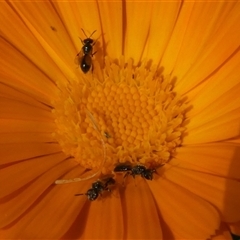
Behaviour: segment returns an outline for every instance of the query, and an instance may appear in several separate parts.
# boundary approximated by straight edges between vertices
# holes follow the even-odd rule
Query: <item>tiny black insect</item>
[[[57,30],[54,26],[50,26],[51,30],[56,32]]]
[[[80,39],[83,45],[80,52],[77,55],[77,61],[80,66],[82,71],[85,73],[86,73],[91,69],[92,65],[92,59],[93,55],[97,52],[92,53],[93,51],[93,47],[95,44],[94,40],[90,38],[96,32],[96,30],[92,32],[92,33],[88,38],[87,36],[83,29],[81,29],[86,37],[84,40]]]
[[[92,201],[96,200],[97,199],[99,195],[101,195],[103,191],[106,191],[111,192],[111,188],[110,190],[109,185],[113,185],[115,184],[115,180],[111,177],[106,177],[108,178],[103,178],[98,180],[93,183],[92,184],[92,188],[91,188],[85,193],[79,194],[75,194],[75,196],[84,195],[86,195],[89,200]]]
[[[132,175],[134,179],[136,175],[140,175],[144,178],[148,180],[152,180],[153,178],[153,173],[157,172],[156,171],[156,169],[152,168],[153,169],[144,167],[146,166],[141,165],[137,165],[133,166],[129,163],[121,163],[115,167],[113,171],[116,172],[126,172],[124,178],[129,175]]]
[[[107,132],[105,130],[104,135],[106,138],[111,138],[111,135]]]

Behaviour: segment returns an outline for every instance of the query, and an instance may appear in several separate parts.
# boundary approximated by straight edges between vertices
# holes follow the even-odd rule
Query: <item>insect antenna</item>
[[[80,40],[83,45],[84,45],[84,44],[83,40],[79,37]],[[79,54],[81,51],[77,54],[79,55]]]
[[[83,29],[81,28],[82,31],[87,38],[90,38],[96,31],[96,30],[92,32],[92,34],[88,37]]]

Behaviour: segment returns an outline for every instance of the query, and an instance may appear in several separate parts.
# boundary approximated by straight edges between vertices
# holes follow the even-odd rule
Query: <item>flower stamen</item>
[[[169,161],[175,150],[181,143],[181,138],[185,129],[182,125],[185,115],[187,104],[173,90],[173,82],[169,76],[164,76],[161,71],[154,66],[150,67],[148,63],[144,63],[138,67],[134,67],[131,58],[126,64],[122,57],[119,62],[106,58],[105,61],[105,68],[101,69],[97,61],[94,62],[94,72],[90,74],[82,74],[78,81],[71,79],[67,85],[58,84],[59,90],[59,99],[54,102],[54,113],[56,121],[56,129],[55,136],[65,153],[75,158],[79,163],[83,167],[94,170],[97,175],[100,171],[104,174],[111,172],[118,163],[129,162],[136,164],[141,164],[148,167],[158,167]]]

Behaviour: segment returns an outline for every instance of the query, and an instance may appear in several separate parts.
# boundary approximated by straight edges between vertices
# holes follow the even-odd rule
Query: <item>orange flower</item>
[[[45,2],[2,2],[0,8],[1,30],[0,77],[1,108],[0,213],[0,239],[231,239],[230,231],[240,235],[240,164],[239,160],[240,140],[240,84],[239,80],[240,4],[236,2],[139,2],[135,1]],[[142,174],[132,174],[131,168],[142,166],[152,171],[152,181]],[[82,49],[83,40],[89,37],[93,38],[93,50],[84,54],[88,57],[83,60],[84,53]],[[121,172],[112,171],[120,164],[127,164],[130,170]],[[89,200],[88,189],[97,194],[95,202]],[[106,184],[106,178],[110,173],[116,184]],[[94,189],[93,182],[98,180],[103,189]],[[84,73],[81,68],[84,60],[90,69]],[[64,184],[64,179],[75,183]]]

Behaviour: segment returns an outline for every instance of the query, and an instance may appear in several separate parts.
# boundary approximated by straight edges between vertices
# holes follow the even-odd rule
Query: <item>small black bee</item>
[[[92,59],[93,55],[97,52],[92,53],[93,51],[93,47],[95,44],[94,40],[90,38],[96,32],[96,30],[92,32],[92,33],[88,38],[87,36],[83,29],[81,29],[86,37],[84,40],[80,39],[83,45],[80,52],[77,55],[77,61],[80,66],[82,71],[85,73],[87,73],[90,69],[92,66]],[[82,55],[82,56],[79,55],[83,54]]]
[[[88,200],[93,201],[97,199],[100,193],[100,196],[104,190],[105,191],[111,192],[111,188],[110,190],[109,185],[113,185],[115,184],[115,180],[111,177],[106,177],[108,178],[103,178],[98,180],[93,183],[92,184],[92,188],[89,189],[86,193],[80,194],[75,194],[75,196],[84,195],[86,195],[88,199]]]
[[[121,163],[115,167],[113,171],[116,172],[126,172],[124,178],[129,175],[132,175],[134,179],[136,175],[142,175],[140,176],[148,180],[152,180],[153,178],[153,173],[157,172],[156,171],[156,169],[149,169],[142,165],[137,165],[133,166],[129,163]]]

